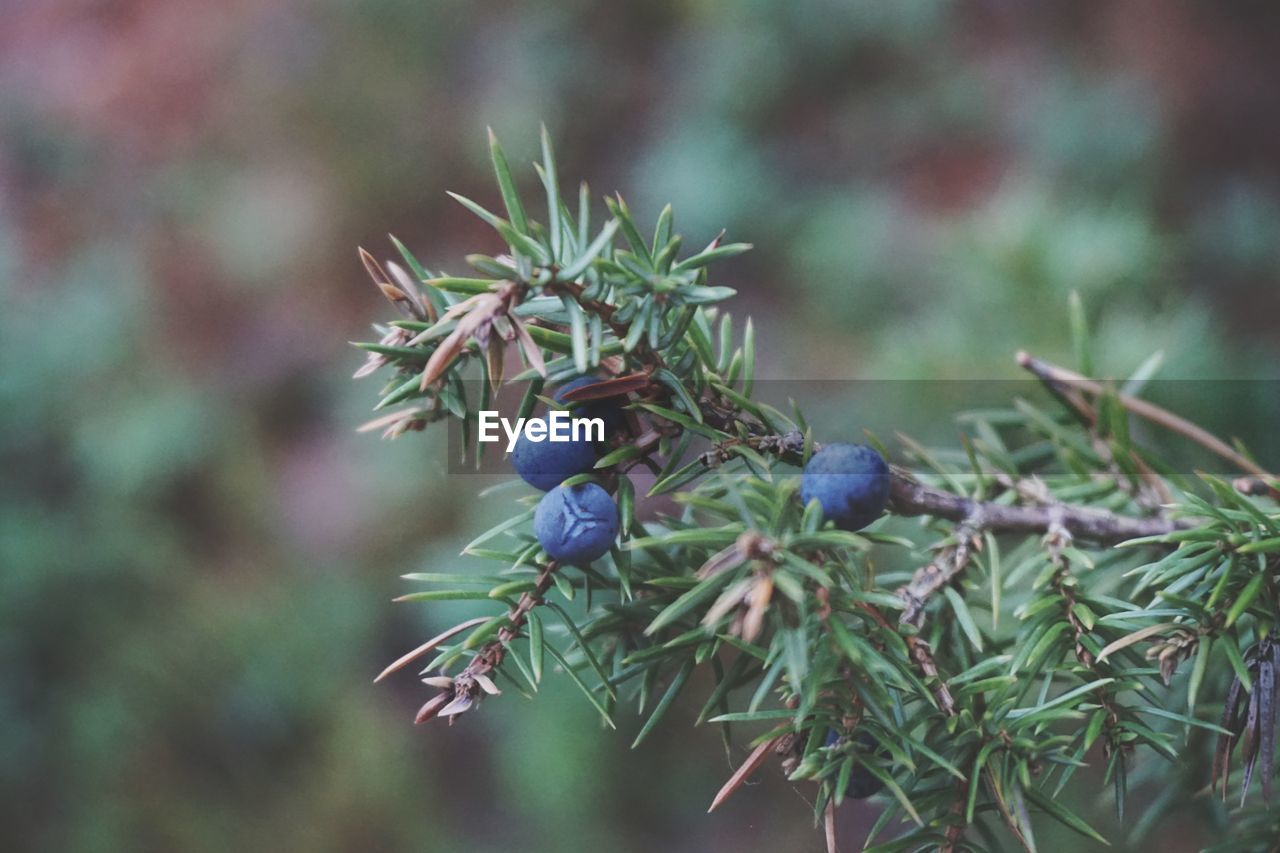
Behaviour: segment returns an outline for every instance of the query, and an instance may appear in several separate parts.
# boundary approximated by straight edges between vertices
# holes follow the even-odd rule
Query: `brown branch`
[[[472,708],[482,692],[488,693],[497,692],[488,675],[502,664],[510,644],[519,634],[531,610],[542,602],[542,597],[550,587],[559,564],[552,560],[544,566],[537,577],[534,588],[524,593],[507,615],[508,623],[498,631],[496,638],[485,645],[457,677],[450,680],[447,686],[421,708],[414,722],[421,723],[437,716],[451,716],[462,713]]]
[[[902,516],[929,516],[965,524],[975,530],[996,533],[1048,533],[1055,520],[1059,520],[1073,537],[1101,545],[1110,545],[1130,539],[1162,535],[1194,526],[1191,522],[1160,517],[1137,518],[1090,508],[1067,505],[1041,506],[1009,505],[977,500],[922,484],[904,469],[892,465],[888,512]],[[752,446],[798,465],[803,453],[804,437],[799,432],[776,436],[761,429],[760,424],[738,417],[752,435]],[[821,447],[815,441],[813,448],[815,452]]]
[[[931,680],[937,682],[930,688],[939,707],[947,716],[955,716],[957,712],[955,700],[945,681],[941,676],[936,663],[932,655],[932,650],[927,643],[918,637],[907,637],[906,640],[911,658],[925,677],[926,682]]]
[[[922,626],[925,605],[929,597],[946,586],[968,566],[971,554],[978,546],[983,528],[983,509],[980,503],[972,515],[968,516],[957,525],[954,532],[955,544],[941,550],[931,562],[916,571],[909,583],[902,586],[896,592],[906,605],[899,619],[900,624],[909,624],[918,629]]]
[[[615,320],[616,306],[599,300],[584,298],[586,286],[578,282],[568,282],[556,281],[551,287],[566,293],[576,300],[586,313],[596,313],[609,327],[619,341],[626,340],[630,330],[631,322],[621,323]],[[636,359],[653,368],[666,366],[659,353],[649,346],[647,339],[642,338],[631,353]]]
[[[1044,506],[1007,505],[977,500],[921,484],[901,469],[893,468],[891,475],[890,513],[905,516],[929,516],[957,522],[980,517],[982,530],[994,533],[1047,533],[1055,520],[1059,520],[1073,537],[1102,545],[1109,545],[1135,538],[1163,535],[1194,526],[1188,521],[1157,517],[1137,518],[1089,508],[1066,505]]]
[[[968,786],[968,780],[962,780],[957,783],[957,797],[951,809],[951,813],[954,819],[949,823],[945,832],[945,842],[939,849],[939,853],[954,853],[962,840],[968,825],[964,817]]]
[[[907,635],[904,639],[912,660],[920,670],[926,681],[933,679],[938,683],[930,688],[940,709],[949,716],[954,716],[956,712],[955,701],[938,669],[929,645],[917,636]],[[880,627],[888,631],[896,630],[874,605],[867,602],[859,602],[858,606]]]
[[[1200,426],[1186,419],[1148,401],[1117,392],[1113,397],[1127,410],[1186,438],[1235,465],[1241,470],[1270,483],[1274,483],[1279,479]],[[1049,386],[1076,388],[1098,396],[1108,391],[1103,384],[1069,370],[1034,357],[1024,351],[1019,351],[1016,356],[1017,363]],[[1273,495],[1280,495],[1280,491],[1271,485]]]
[[[1101,661],[1084,645],[1083,639],[1089,632],[1076,613],[1077,595],[1075,585],[1067,583],[1070,573],[1069,563],[1064,554],[1065,549],[1071,545],[1071,535],[1058,526],[1046,536],[1045,543],[1051,563],[1058,568],[1050,580],[1051,587],[1063,600],[1065,618],[1069,623],[1075,645],[1074,650],[1078,661],[1098,678],[1104,678],[1113,674],[1112,668]],[[1098,687],[1093,692],[1100,706],[1106,713],[1104,720],[1104,755],[1109,759],[1117,743],[1115,733],[1120,721],[1120,710],[1116,704],[1114,696],[1109,695],[1105,687]],[[1132,753],[1132,744],[1123,744],[1119,747],[1127,753]]]
[[[1136,489],[1126,488],[1124,473],[1119,470],[1110,447],[1099,433],[1099,417],[1097,408],[1085,399],[1084,395],[1075,387],[1059,385],[1050,381],[1044,381],[1044,387],[1064,405],[1073,412],[1090,433],[1095,450],[1101,456],[1120,487],[1135,494],[1141,504],[1153,507],[1171,503],[1173,499],[1167,484],[1149,465],[1135,447],[1127,447],[1127,456],[1142,479],[1144,485]]]
[[[928,564],[917,570],[910,581],[895,591],[905,605],[898,622],[920,629],[928,600],[949,584],[967,568],[974,551],[980,548],[980,535],[984,532],[998,533],[1005,532],[1042,533],[1050,537],[1057,532],[1103,544],[1110,544],[1128,539],[1164,534],[1192,525],[1186,521],[1175,521],[1162,517],[1137,518],[1055,502],[1040,481],[1006,483],[1024,499],[1035,501],[1034,505],[1008,505],[976,500],[920,484],[905,472],[894,468],[892,472],[890,511],[900,515],[927,515],[955,521],[954,543],[940,551]]]
[[[835,805],[834,798],[830,798],[824,810],[823,822],[827,853],[838,853],[838,848],[836,824],[835,819]]]
[[[930,516],[955,522],[969,522],[974,531],[989,531],[993,533],[1048,533],[1057,519],[1074,538],[1102,545],[1110,545],[1130,539],[1166,534],[1194,526],[1188,521],[1159,517],[1137,518],[1089,508],[1064,505],[1044,506],[1007,505],[977,500],[921,484],[903,469],[895,467],[891,470],[891,494],[888,508],[891,513],[903,516]],[[745,425],[755,447],[798,465],[803,455],[804,437],[801,433],[774,435],[760,424],[737,413],[733,419]],[[940,590],[963,565],[962,561],[952,572],[941,571],[931,582],[937,583],[930,591]],[[704,415],[717,414],[706,400],[701,400]],[[814,452],[821,447],[815,442]]]

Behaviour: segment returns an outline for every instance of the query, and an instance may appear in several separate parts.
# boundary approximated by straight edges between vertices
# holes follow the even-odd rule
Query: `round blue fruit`
[[[851,771],[847,793],[848,797],[859,800],[866,799],[883,790],[885,786],[881,779],[866,769],[865,765],[860,764]],[[859,732],[855,739],[860,752],[868,753],[874,750],[881,755],[885,754],[885,750],[877,750],[878,744],[874,737],[865,732]]]
[[[888,466],[878,452],[868,446],[849,444],[831,444],[825,446],[811,457],[803,472],[800,492],[802,501],[807,505],[814,498],[818,499],[825,518],[831,520],[839,528],[850,531],[860,530],[878,518],[887,505],[890,492],[890,474]]]
[[[576,441],[552,441],[546,438],[536,442],[529,439],[526,432],[521,432],[511,455],[512,463],[519,476],[531,485],[543,491],[552,489],[571,476],[592,471],[598,458],[596,444],[584,438]]]
[[[594,483],[584,483],[571,486],[559,486],[549,491],[538,504],[534,517],[534,532],[542,547],[552,559],[564,563],[579,565],[591,562],[607,553],[615,541],[619,528],[619,514],[613,499],[602,487]]]
[[[603,381],[600,377],[587,375],[578,377],[559,386],[551,398],[556,402],[568,406],[573,416],[592,419],[597,418],[603,420],[605,436],[611,435],[625,424],[625,413],[622,407],[626,399],[622,396],[596,399],[574,403],[564,403],[564,396],[573,390]]]
[[[864,764],[860,763],[850,773],[846,794],[849,798],[859,800],[866,799],[881,791],[885,786],[879,777],[867,770]],[[885,754],[873,736],[864,731],[859,731],[854,739],[859,753],[870,753],[874,751],[881,755]],[[840,742],[842,735],[836,729],[829,729],[823,745],[829,748],[835,746]]]
[[[851,770],[846,796],[852,799],[859,800],[867,799],[883,790],[885,786],[879,778],[866,769],[863,765],[859,764]]]

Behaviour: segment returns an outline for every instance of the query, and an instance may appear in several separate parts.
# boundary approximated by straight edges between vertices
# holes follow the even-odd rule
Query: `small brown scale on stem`
[[[1063,553],[1072,543],[1071,534],[1061,525],[1055,524],[1046,535],[1044,542],[1052,564],[1056,566],[1056,570],[1050,580],[1050,585],[1061,598],[1065,607],[1065,613],[1074,641],[1074,652],[1078,661],[1096,677],[1103,678],[1108,676],[1108,671],[1085,646],[1082,639],[1089,631],[1077,614],[1077,588]],[[1103,729],[1105,736],[1103,742],[1104,754],[1108,759],[1112,754],[1119,740],[1114,736],[1120,721],[1119,711],[1103,686],[1093,692],[1106,714]],[[1122,744],[1121,748],[1128,754],[1133,750],[1132,744]]]
[[[499,630],[495,639],[486,644],[459,675],[453,678],[449,686],[422,706],[414,723],[423,723],[437,716],[453,717],[472,708],[482,692],[495,693],[489,674],[498,668],[504,660],[511,642],[519,636],[530,611],[541,603],[543,596],[551,586],[558,564],[553,561],[544,566],[537,577],[534,588],[522,594],[508,614],[508,624]]]

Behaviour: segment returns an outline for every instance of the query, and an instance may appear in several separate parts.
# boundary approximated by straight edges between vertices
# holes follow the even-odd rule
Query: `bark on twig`
[[[955,543],[939,552],[931,562],[916,571],[911,581],[896,591],[906,605],[899,619],[899,623],[912,625],[919,629],[922,625],[925,606],[929,597],[947,585],[966,568],[973,552],[979,545],[985,518],[983,507],[979,502],[973,514],[967,517],[956,526],[954,533]]]
[[[978,514],[982,520],[981,529],[995,533],[1047,533],[1055,519],[1059,520],[1074,538],[1102,545],[1110,545],[1129,539],[1166,534],[1193,526],[1191,522],[1160,517],[1136,518],[1090,508],[1066,505],[1044,506],[1007,505],[977,500],[921,484],[901,470],[893,469],[889,512],[904,516],[931,516],[960,523]]]
[[[531,610],[542,603],[542,598],[553,582],[553,577],[560,564],[552,560],[543,566],[536,579],[534,588],[522,594],[516,605],[507,614],[508,623],[498,631],[495,639],[486,644],[457,677],[450,679],[450,685],[430,700],[419,711],[414,723],[420,724],[438,716],[450,717],[472,709],[482,693],[496,692],[488,673],[498,669],[506,655],[510,644],[520,633]]]
[[[925,677],[926,682],[934,682],[929,686],[932,692],[940,710],[948,716],[955,716],[957,712],[955,700],[939,671],[932,654],[932,650],[928,644],[918,637],[909,637],[906,642],[912,659]]]
[[[1153,403],[1121,393],[1115,393],[1114,398],[1127,410],[1190,440],[1237,466],[1241,470],[1266,482],[1273,496],[1280,496],[1280,491],[1273,485],[1278,478],[1202,427]],[[1059,388],[1075,388],[1097,396],[1108,391],[1102,383],[1037,358],[1021,350],[1016,356],[1017,363],[1049,386]]]
[[[982,532],[1011,532],[1052,534],[1060,529],[1069,536],[1105,545],[1139,537],[1160,535],[1191,526],[1191,522],[1160,517],[1136,518],[1094,509],[1052,502],[1029,505],[1008,505],[976,500],[920,484],[904,472],[894,469],[892,473],[890,512],[910,516],[927,515],[957,522],[953,544],[940,552],[896,592],[906,605],[898,622],[921,628],[927,601],[966,569]]]

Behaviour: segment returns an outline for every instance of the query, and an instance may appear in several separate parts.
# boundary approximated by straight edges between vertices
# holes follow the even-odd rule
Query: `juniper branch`
[[[982,530],[994,533],[1048,533],[1056,520],[1074,537],[1101,545],[1111,545],[1131,539],[1164,535],[1194,526],[1189,520],[1158,517],[1137,518],[1086,507],[1063,504],[1047,506],[1008,505],[978,500],[924,485],[902,470],[894,469],[892,475],[889,512],[903,516],[926,516],[957,522],[980,517]]]
[[[754,334],[749,330],[735,353],[731,319],[722,315],[718,358],[709,305],[733,295],[729,288],[707,286],[702,267],[742,250],[745,243],[706,251],[679,263],[668,210],[660,217],[650,249],[621,202],[609,205],[616,218],[587,246],[586,227],[565,229],[546,140],[550,232],[530,225],[495,141],[490,147],[510,222],[478,208],[511,246],[510,256],[470,256],[484,279],[432,278],[406,253],[414,278],[362,256],[377,286],[405,317],[373,345],[363,375],[389,363],[403,374],[383,392],[386,403],[427,401],[382,423],[393,435],[452,413],[466,419],[473,411],[457,386],[468,360],[495,389],[501,384],[503,345],[518,342],[532,374],[559,385],[570,370],[596,378],[563,397],[565,403],[624,397],[632,402],[607,462],[593,472],[640,534],[623,536],[653,560],[617,566],[617,578],[584,566],[587,577],[618,594],[619,603],[592,607],[590,631],[564,620],[602,681],[596,688],[574,679],[590,698],[643,672],[640,706],[666,671],[679,673],[641,731],[647,733],[679,693],[690,670],[711,658],[718,684],[706,708],[727,707],[726,692],[753,680],[761,684],[747,714],[722,714],[718,721],[783,719],[775,709],[755,710],[771,689],[782,697],[786,717],[716,795],[715,808],[775,752],[789,776],[823,786],[815,806],[834,846],[833,804],[849,794],[851,774],[868,773],[888,785],[919,825],[913,836],[957,850],[978,808],[996,810],[1023,849],[1032,849],[1030,808],[1049,812],[1047,787],[1028,781],[1046,758],[1062,766],[1079,764],[1087,742],[1073,758],[1049,726],[1093,714],[1092,735],[1131,749],[1110,734],[1120,728],[1168,754],[1167,738],[1136,719],[1160,709],[1126,706],[1115,698],[1146,670],[1107,655],[1173,629],[1159,657],[1166,681],[1196,637],[1220,636],[1241,680],[1256,676],[1261,695],[1273,696],[1280,656],[1266,639],[1240,655],[1249,631],[1267,637],[1276,621],[1273,570],[1280,548],[1280,518],[1210,477],[1207,483],[1229,513],[1191,494],[1174,513],[1166,485],[1130,444],[1117,445],[1098,416],[1108,400],[1199,443],[1250,473],[1249,494],[1274,488],[1275,478],[1194,424],[1098,382],[1020,353],[1019,358],[1072,413],[1098,452],[1078,459],[1053,440],[1059,462],[1073,472],[1088,468],[1100,479],[1054,495],[1037,478],[1004,473],[1039,464],[1037,454],[1006,462],[975,443],[967,447],[974,469],[1007,491],[995,501],[892,467],[888,515],[930,518],[927,530],[950,534],[898,594],[907,606],[899,619],[886,618],[864,540],[848,536],[866,523],[836,531],[794,498],[794,484],[767,475],[774,461],[803,466],[818,447],[803,421],[751,401]],[[1034,614],[1019,627],[1010,675],[936,640],[936,652],[918,632],[927,602],[966,571],[988,534],[1038,537],[1056,569],[1029,585]],[[551,585],[556,563],[549,563],[503,616],[476,618],[442,633],[387,668],[392,673],[475,625],[479,630],[437,659],[447,667],[471,654],[461,673],[424,679],[441,691],[420,710],[419,720],[462,713],[495,688],[492,671],[519,659],[506,656]],[[1093,565],[1071,542],[1101,547],[1194,529],[1141,573],[1133,598],[1166,594],[1177,619],[1112,639],[1130,627],[1103,619],[1128,609],[1113,596],[1091,596],[1072,571],[1072,561]],[[690,491],[685,511],[644,533],[626,469],[641,463],[678,489],[740,458],[755,475],[738,481],[712,476]],[[1225,772],[1234,738],[1257,744],[1278,700],[1244,717],[1234,690],[1223,725],[1233,736],[1214,763]],[[1274,739],[1247,754],[1246,789],[1255,764],[1273,765]],[[954,612],[981,657],[981,631],[967,617],[963,590]],[[1210,647],[1204,643],[1188,688],[1191,713]],[[523,566],[537,547],[518,534],[518,553],[493,552]],[[747,652],[727,674],[720,666],[721,642]],[[887,776],[898,763],[911,768],[912,784],[904,791]],[[592,640],[613,659],[611,676],[586,647]],[[712,448],[687,462],[692,437],[710,438]],[[1123,803],[1124,755],[1111,754]],[[1084,822],[1054,808],[1053,817],[1080,831]],[[907,757],[874,746],[904,741]],[[1099,572],[1124,569],[1124,559],[1099,563]],[[540,660],[540,631],[529,636],[534,659]],[[846,749],[853,731],[873,744]],[[532,407],[540,383],[527,391],[522,407]],[[992,610],[1000,612],[994,560]],[[1150,484],[1135,491],[1130,469]],[[631,248],[613,251],[618,230]],[[916,745],[930,761],[911,763]],[[908,799],[919,793],[923,818]],[[1120,513],[1096,505],[1133,506]],[[1032,696],[1030,673],[1042,687]]]
[[[1202,427],[1151,402],[1116,392],[1115,399],[1126,409],[1192,441],[1235,465],[1242,470],[1266,482],[1273,496],[1280,496],[1280,490],[1273,486],[1279,479]],[[1019,351],[1016,356],[1017,363],[1050,387],[1079,389],[1098,396],[1107,392],[1103,384],[1061,367],[1037,358],[1024,351]]]
[[[1131,539],[1163,535],[1195,526],[1191,521],[1157,516],[1139,518],[1087,507],[1056,503],[1051,506],[1008,505],[989,501],[982,501],[922,484],[907,471],[895,466],[891,471],[891,495],[889,509],[890,514],[910,517],[925,516],[966,524],[976,532],[1049,534],[1055,522],[1060,522],[1073,537],[1100,545],[1111,545]],[[793,463],[801,462],[805,437],[798,432],[772,436],[758,423],[740,411],[734,411],[734,418],[751,432],[753,447]],[[715,454],[706,454],[703,462],[710,467],[716,463]],[[953,570],[932,589],[940,589],[954,574]],[[704,406],[704,416],[712,411]],[[819,449],[821,445],[814,443],[813,450]]]
[[[496,638],[484,646],[478,654],[457,677],[453,678],[447,687],[421,707],[415,720],[419,724],[438,716],[450,716],[468,710],[482,692],[495,692],[489,674],[500,666],[505,657],[511,642],[518,636],[532,609],[542,603],[542,598],[552,584],[554,574],[558,567],[557,562],[551,561],[543,566],[536,579],[534,587],[523,594],[506,616],[507,624],[499,630]]]

